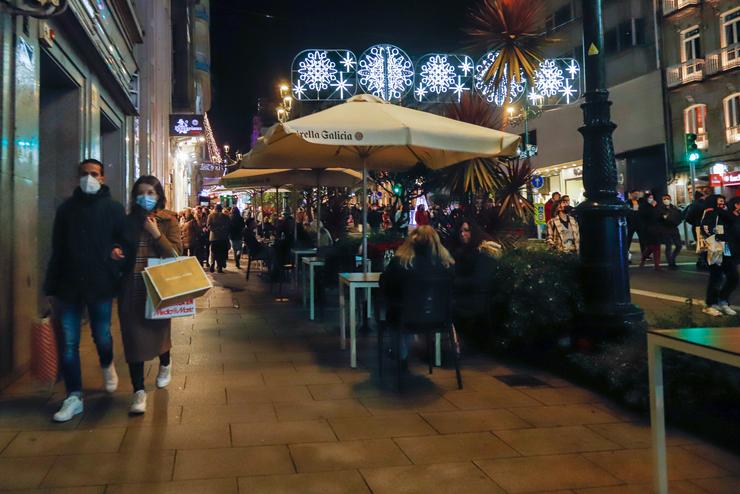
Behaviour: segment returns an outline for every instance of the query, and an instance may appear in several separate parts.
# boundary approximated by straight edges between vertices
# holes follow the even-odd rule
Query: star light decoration
[[[486,80],[485,76],[488,71],[499,55],[499,52],[487,52],[478,62],[475,69],[475,88],[488,102],[493,103],[498,106],[502,106],[507,103],[510,104],[517,102],[525,91],[524,72],[521,70],[521,81],[511,81],[510,83],[505,75],[494,88],[493,78]],[[508,97],[506,89],[507,85],[509,86]]]
[[[545,59],[539,65],[534,76],[534,86],[529,93],[536,92],[543,102],[543,106],[567,105],[580,98],[581,93],[580,76],[580,67],[576,59]],[[531,93],[528,97],[532,101]]]
[[[401,100],[413,85],[414,70],[412,61],[404,51],[394,45],[375,45],[364,52],[359,59],[357,75],[359,79],[359,85],[365,91],[389,101]]]
[[[292,91],[295,98],[300,101],[339,100],[344,100],[354,95],[356,91],[356,71],[357,59],[354,53],[348,50],[337,50],[311,49],[302,51],[294,59],[292,69]]]
[[[474,66],[473,61],[468,55],[444,54],[429,54],[420,58],[417,62],[417,72],[415,76],[414,96],[417,101],[423,103],[438,103],[459,102],[464,92],[472,90]]]

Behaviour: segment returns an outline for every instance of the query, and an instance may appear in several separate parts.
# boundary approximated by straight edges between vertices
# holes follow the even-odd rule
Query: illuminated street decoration
[[[398,47],[391,45],[375,45],[364,52],[359,60],[357,75],[360,87],[366,92],[390,101],[402,99],[412,86],[414,76],[413,63],[407,54]]]
[[[417,61],[417,72],[415,77],[414,94],[416,101],[424,103],[432,103],[459,102],[466,91],[470,91],[473,87],[473,77],[474,65],[472,59],[466,55],[444,54],[430,54],[422,57]]]
[[[495,50],[487,53],[475,64],[470,56],[459,54],[428,54],[418,59],[415,64],[404,51],[394,45],[383,44],[370,47],[359,58],[350,50],[311,49],[300,52],[293,62],[291,83],[293,96],[300,101],[343,101],[355,95],[358,90],[395,102],[402,101],[409,91],[418,103],[449,103],[460,102],[465,92],[477,92],[487,101],[498,106],[505,106],[526,98],[529,104],[544,107],[572,104],[581,97],[581,67],[575,59],[545,59],[537,65],[532,82],[526,82],[523,70],[521,81],[509,81],[506,77],[494,87],[492,79],[485,77],[499,55]]]
[[[295,98],[300,101],[343,100],[355,95],[356,90],[356,71],[357,59],[353,52],[346,50],[334,50],[312,49],[303,51],[294,58],[292,69],[292,91]]]
[[[486,80],[486,75],[498,56],[500,52],[487,52],[478,62],[475,69],[475,88],[488,102],[493,103],[498,106],[514,103],[520,99],[525,90],[524,73],[521,71],[521,82],[513,81],[509,82],[506,76],[494,87],[493,80],[491,79]]]

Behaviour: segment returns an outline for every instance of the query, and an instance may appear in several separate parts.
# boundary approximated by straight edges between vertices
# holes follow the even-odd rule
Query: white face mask
[[[672,202],[668,199],[664,199],[663,202],[664,205],[669,206],[671,203]]]
[[[83,192],[87,194],[96,194],[100,190],[101,186],[100,182],[95,178],[89,175],[86,175],[80,178],[80,187]]]

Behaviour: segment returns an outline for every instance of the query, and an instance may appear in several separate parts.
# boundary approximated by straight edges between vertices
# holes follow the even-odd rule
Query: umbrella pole
[[[317,192],[316,196],[317,200],[316,211],[316,223],[317,231],[316,235],[317,235],[316,239],[317,243],[316,242],[317,253],[320,246],[320,233],[321,235],[320,227],[321,229],[320,222],[321,198],[320,183],[320,179],[318,174],[317,177]]]
[[[362,235],[363,257],[362,261],[363,265],[363,273],[367,273],[369,271],[367,266],[368,252],[368,235],[367,210],[368,206],[367,195],[367,158],[363,158],[363,192],[362,196],[363,200],[363,228]]]

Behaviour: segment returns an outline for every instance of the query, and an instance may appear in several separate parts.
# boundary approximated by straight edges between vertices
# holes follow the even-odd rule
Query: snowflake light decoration
[[[398,47],[391,45],[375,45],[364,52],[358,63],[358,71],[359,83],[362,89],[376,96],[392,101],[401,99],[406,94],[413,84],[413,64],[407,54]]]
[[[544,60],[539,64],[539,68],[535,73],[535,87],[540,94],[547,97],[551,97],[556,95],[562,90],[565,79],[563,75],[563,70],[558,67],[554,60]]]
[[[427,62],[421,66],[421,71],[422,83],[426,85],[429,90],[434,93],[439,94],[447,92],[455,82],[455,67],[448,62],[447,56],[441,55],[434,55],[429,58]]]
[[[507,77],[503,78],[495,88],[492,79],[486,81],[485,77],[488,71],[495,61],[500,52],[488,52],[479,61],[475,70],[475,88],[488,102],[493,103],[498,106],[502,106],[508,102],[509,104],[514,103],[520,99],[525,92],[526,86],[523,70],[521,73],[521,82],[513,81],[509,82]],[[507,95],[507,86],[508,88],[508,98]]]
[[[292,69],[292,88],[294,97],[298,100],[304,101],[333,100],[343,100],[355,94],[356,90],[356,69],[357,59],[354,53],[348,50],[310,49],[299,53],[294,59]]]
[[[414,96],[417,101],[423,103],[447,103],[461,100],[462,92],[471,90],[473,86],[473,61],[468,55],[446,54],[427,54],[416,62],[417,72],[415,76],[415,87]]]

